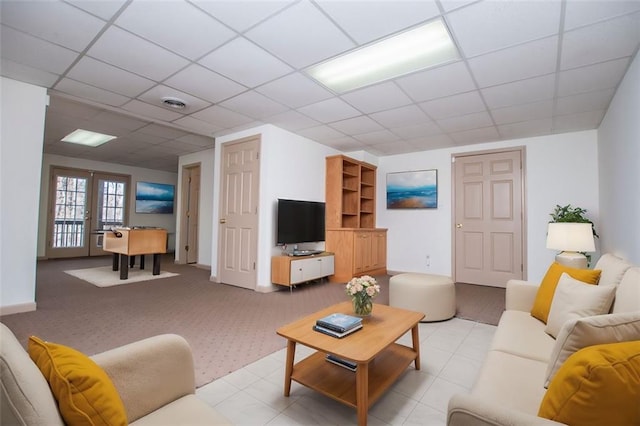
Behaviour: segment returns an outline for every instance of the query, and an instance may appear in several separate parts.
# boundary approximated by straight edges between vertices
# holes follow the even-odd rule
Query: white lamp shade
[[[549,249],[579,252],[591,252],[595,251],[595,245],[591,223],[548,223],[548,230],[546,246]]]

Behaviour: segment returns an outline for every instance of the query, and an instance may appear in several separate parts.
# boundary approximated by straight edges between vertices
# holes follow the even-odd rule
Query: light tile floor
[[[435,323],[421,323],[419,327],[421,355],[421,370],[417,371],[411,366],[369,411],[368,421],[369,425],[445,425],[448,400],[453,393],[469,393],[497,327],[455,318],[448,321]],[[289,398],[283,396],[285,348],[202,387],[197,390],[196,395],[214,407],[236,425],[357,425],[356,411],[293,381]],[[307,347],[297,345],[296,362],[314,352]],[[398,342],[411,346],[410,332]]]

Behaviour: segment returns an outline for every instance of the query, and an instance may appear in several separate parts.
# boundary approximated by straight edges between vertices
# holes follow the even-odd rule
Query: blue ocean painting
[[[392,209],[408,209],[431,208],[437,208],[437,170],[428,170],[424,171],[420,171],[393,173],[387,174],[387,208]]]
[[[136,213],[172,214],[173,214],[174,194],[174,186],[166,184],[143,182],[137,182],[136,193]]]

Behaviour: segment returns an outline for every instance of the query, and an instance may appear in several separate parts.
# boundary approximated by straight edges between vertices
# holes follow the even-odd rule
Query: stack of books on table
[[[335,313],[319,319],[318,319],[313,327],[314,330],[337,338],[341,338],[350,334],[362,328],[362,319],[358,317],[353,316],[340,313]]]
[[[326,359],[327,361],[340,366],[354,372],[357,370],[357,364],[353,362],[336,356],[331,354],[327,354]]]

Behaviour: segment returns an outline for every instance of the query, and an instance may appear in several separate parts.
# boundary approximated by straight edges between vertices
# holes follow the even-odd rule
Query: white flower
[[[359,277],[355,277],[349,281],[346,285],[346,293],[353,297],[357,297],[374,298],[380,291],[380,287],[374,278],[367,275]]]

